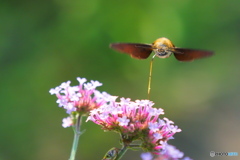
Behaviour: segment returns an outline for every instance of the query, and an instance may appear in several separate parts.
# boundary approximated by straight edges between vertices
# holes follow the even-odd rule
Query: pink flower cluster
[[[79,85],[75,86],[70,86],[71,81],[63,82],[61,85],[51,89],[49,91],[51,95],[55,94],[58,98],[56,102],[58,103],[59,107],[61,107],[65,109],[68,114],[71,116],[63,119],[63,124],[62,124],[64,128],[71,126],[74,124],[72,114],[77,113],[83,115],[87,115],[90,111],[99,107],[111,101],[117,99],[105,92],[99,92],[99,91],[95,89],[103,84],[99,82],[91,80],[91,81],[86,83],[87,79],[85,78],[77,78]]]
[[[181,131],[178,127],[173,125],[174,123],[166,118],[160,119],[159,116],[164,114],[163,109],[159,108],[153,108],[154,103],[148,100],[141,100],[131,101],[130,98],[125,99],[121,97],[120,102],[112,102],[108,104],[103,105],[96,109],[90,111],[90,115],[87,120],[90,120],[99,125],[105,130],[110,131],[114,131],[120,133],[122,137],[122,142],[125,144],[129,144],[135,140],[141,140],[141,145],[140,147],[147,151],[157,154],[165,145],[168,140],[173,138],[174,134]]]

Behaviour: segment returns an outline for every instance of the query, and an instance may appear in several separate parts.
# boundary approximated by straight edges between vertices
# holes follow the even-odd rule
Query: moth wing
[[[144,59],[148,58],[152,51],[152,45],[147,44],[135,43],[112,43],[111,45],[110,43],[110,48],[111,48],[122,53],[124,53],[128,54],[132,57],[138,59]]]
[[[194,61],[192,60],[203,58],[208,57],[214,54],[212,53],[214,52],[205,50],[192,49],[178,48],[174,48],[174,51],[173,52],[176,59],[180,61]]]

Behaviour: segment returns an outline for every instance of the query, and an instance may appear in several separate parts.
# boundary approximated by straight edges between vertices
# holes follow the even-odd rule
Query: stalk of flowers
[[[103,84],[99,82],[91,80],[90,82],[86,82],[87,80],[86,78],[82,78],[78,77],[77,79],[79,83],[79,85],[75,86],[70,86],[71,81],[63,82],[61,85],[54,88],[50,89],[50,94],[55,94],[58,98],[56,102],[58,103],[59,107],[63,107],[70,116],[66,118],[63,119],[63,123],[62,125],[64,128],[72,126],[74,131],[74,138],[71,152],[69,160],[75,160],[80,134],[84,133],[80,130],[81,126],[82,116],[84,116],[88,115],[91,110],[96,109],[104,105],[108,104],[112,101],[115,101],[116,97],[112,96],[105,92],[101,92],[95,89]]]
[[[164,110],[160,108],[159,109],[151,107],[155,104],[151,101],[147,100],[141,100],[131,101],[130,98],[121,98],[119,102],[113,102],[107,105],[104,105],[94,110],[90,111],[90,115],[86,121],[90,120],[99,125],[106,131],[114,131],[120,133],[122,140],[121,140],[125,147],[127,146],[132,147],[141,147],[144,151],[148,151],[157,154],[165,147],[166,143],[169,139],[172,139],[174,134],[182,130],[172,124],[174,123],[166,118],[160,119],[159,116],[164,114]],[[140,140],[141,144],[137,146],[130,144],[136,140]]]
[[[142,160],[192,160],[192,159],[188,157],[184,157],[184,153],[177,149],[175,146],[167,144],[163,150],[158,154],[160,155],[155,156],[155,159],[154,157],[150,152],[142,153],[141,156]]]
[[[51,89],[49,91],[51,95],[55,94],[58,98],[56,102],[58,103],[59,107],[65,108],[66,112],[71,116],[66,118],[65,119],[64,117],[62,126],[65,128],[73,125],[74,123],[75,118],[74,118],[76,114],[84,115],[88,115],[88,113],[92,110],[97,108],[115,99],[114,97],[105,92],[101,92],[95,89],[100,86],[102,86],[102,83],[95,81],[91,80],[91,81],[86,83],[87,79],[78,77],[77,79],[79,83],[79,85],[75,86],[70,86],[71,81],[63,82],[61,85]]]

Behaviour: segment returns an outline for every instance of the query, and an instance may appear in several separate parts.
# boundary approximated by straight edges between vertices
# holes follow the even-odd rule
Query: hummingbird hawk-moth
[[[138,59],[145,59],[149,57],[152,52],[153,51],[157,57],[162,58],[166,58],[170,56],[172,54],[174,54],[175,58],[180,61],[192,61],[196,59],[207,57],[213,55],[213,51],[195,49],[181,48],[175,47],[175,46],[168,38],[162,37],[163,38],[159,38],[152,43],[153,44],[132,43],[111,43],[109,47],[117,51],[128,54],[132,57]]]

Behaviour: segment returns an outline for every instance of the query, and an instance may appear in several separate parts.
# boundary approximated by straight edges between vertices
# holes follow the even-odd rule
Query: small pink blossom
[[[73,121],[72,121],[71,117],[66,117],[68,118],[63,118],[62,123],[63,121],[62,126],[65,128],[69,127],[73,125]]]
[[[121,118],[120,116],[117,120],[118,121],[120,126],[127,126],[130,120],[126,118],[128,117],[125,116]]]

